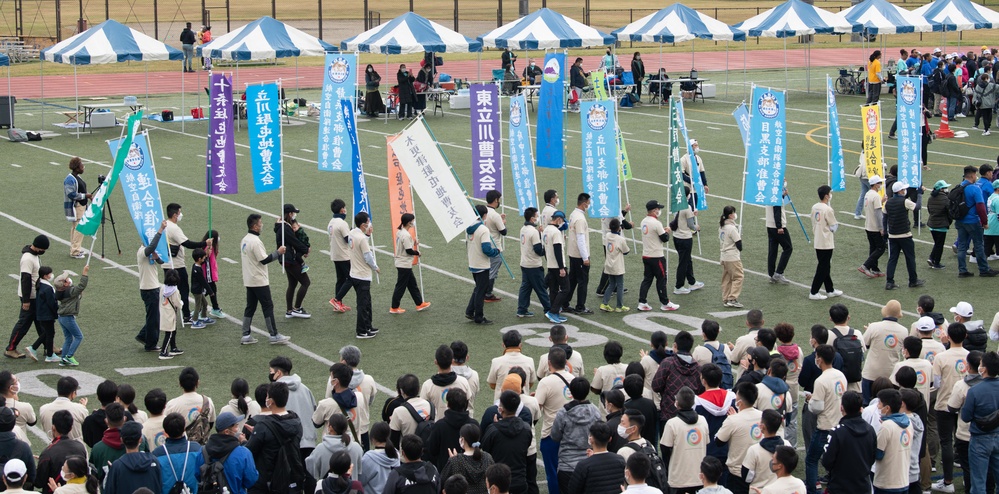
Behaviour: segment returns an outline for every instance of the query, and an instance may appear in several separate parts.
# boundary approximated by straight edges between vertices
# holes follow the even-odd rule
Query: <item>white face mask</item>
[[[297,218],[297,214],[293,213],[292,215],[291,213],[291,220],[296,220]]]
[[[9,388],[12,393],[17,394],[18,394],[20,390],[20,386],[19,382],[13,385]]]
[[[627,428],[622,425],[619,424],[617,427],[617,435],[622,438],[626,438],[630,435],[627,432]]]
[[[178,224],[183,218],[183,213],[178,213],[177,220]]]
[[[555,201],[555,206],[557,207],[560,203],[560,199],[558,198],[556,198]]]
[[[657,218],[661,216],[662,212],[660,209],[657,209],[655,215]]]
[[[733,221],[736,221],[738,218],[738,214],[733,213],[732,217]]]

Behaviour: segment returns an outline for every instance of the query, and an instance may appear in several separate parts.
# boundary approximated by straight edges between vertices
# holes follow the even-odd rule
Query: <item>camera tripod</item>
[[[105,259],[105,233],[106,229],[104,228],[106,219],[110,218],[111,225],[118,254],[120,256],[122,253],[116,229],[116,225],[110,201],[109,199],[105,201],[105,206],[102,211],[101,227],[101,257]]]

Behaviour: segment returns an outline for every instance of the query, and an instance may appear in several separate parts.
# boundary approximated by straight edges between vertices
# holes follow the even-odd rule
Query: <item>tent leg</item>
[[[730,42],[726,41],[726,80],[725,89],[726,99],[728,98],[729,82],[729,43]]]
[[[390,74],[389,73],[389,68],[388,55],[386,52],[385,67],[386,75]],[[386,108],[384,120],[384,123],[387,124],[389,113],[387,106]],[[399,108],[398,97],[396,103],[396,107],[397,117]]]
[[[747,99],[746,89],[748,80],[747,65],[748,37],[744,43],[744,63],[743,68],[744,68],[743,88],[743,102]]]
[[[77,119],[79,123],[79,99],[77,69],[77,67],[74,63],[74,78],[75,100],[78,115]],[[83,128],[77,128],[77,138],[79,139]],[[86,124],[84,121],[84,128]]]
[[[43,68],[44,62],[44,57],[40,57],[40,79],[41,101],[42,105],[41,114],[42,115],[41,120],[42,121],[40,131],[44,130],[45,124],[45,119],[44,86]]]
[[[186,72],[182,76],[182,101],[181,112],[183,112],[186,107],[186,101],[185,103],[186,93]],[[179,116],[181,117],[182,127],[182,133],[186,131],[185,122],[183,118],[183,113]]]
[[[790,89],[788,76],[787,59],[787,38],[785,35],[783,38],[784,44],[785,78],[785,87],[788,93],[790,93]]]

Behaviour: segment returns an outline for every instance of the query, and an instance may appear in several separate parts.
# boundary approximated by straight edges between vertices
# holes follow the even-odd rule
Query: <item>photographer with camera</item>
[[[185,248],[196,249],[211,246],[213,242],[211,238],[200,242],[196,242],[189,239],[178,225],[183,217],[180,204],[170,202],[166,209],[168,222],[166,230],[166,237],[170,249],[171,261],[163,264],[164,269],[176,269],[181,278],[179,282],[178,287],[182,301],[183,325],[192,325],[191,313],[189,305],[190,279],[186,266],[186,253]]]
[[[83,234],[77,231],[76,227],[93,195],[87,192],[87,186],[81,177],[85,168],[81,158],[73,157],[69,163],[70,174],[64,180],[64,207],[66,215],[66,219],[72,223],[70,238],[71,242],[70,249],[70,257],[77,259],[85,258],[82,248]]]

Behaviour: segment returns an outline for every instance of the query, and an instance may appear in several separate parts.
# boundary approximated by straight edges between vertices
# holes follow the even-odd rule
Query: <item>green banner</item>
[[[141,110],[128,117],[124,136],[117,150],[113,167],[104,182],[94,191],[92,199],[83,216],[77,224],[76,230],[84,235],[93,236],[100,227],[104,206],[118,180],[121,171],[125,164],[126,159],[132,150],[132,140],[140,125],[143,112]]]
[[[591,86],[593,87],[594,96],[597,101],[604,101],[609,99],[606,88],[606,77],[604,71],[592,71],[590,77]]]
[[[621,180],[623,181],[632,179],[633,177],[632,171],[629,160],[626,147],[620,127],[616,129],[617,148],[618,158],[620,169]]]
[[[668,171],[670,194],[670,201],[669,206],[671,211],[675,212],[688,207],[684,191],[684,185],[682,176],[680,135],[681,127],[677,105],[674,98],[670,98],[669,105],[669,111],[670,115]]]

